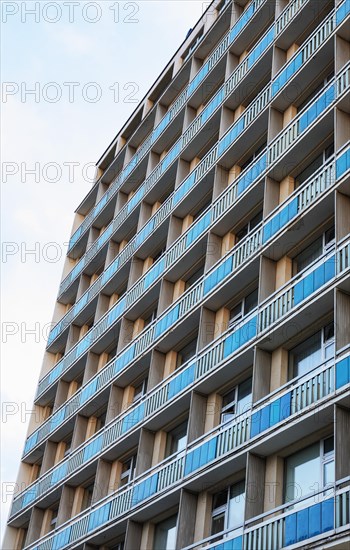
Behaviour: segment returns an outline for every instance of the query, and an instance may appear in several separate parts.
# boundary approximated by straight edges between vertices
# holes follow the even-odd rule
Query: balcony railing
[[[161,408],[172,398],[214,369],[233,352],[242,347],[245,343],[253,338],[256,326],[256,313],[254,312],[232,330],[209,346],[198,358],[190,360],[181,371],[172,376],[157,387],[139,403],[114,420],[85,444],[83,449],[79,449],[63,463],[47,474],[14,500],[12,515],[37,498],[41,486],[45,490],[72,472],[70,464],[73,464],[73,469],[80,466],[99,454],[127,432]],[[259,405],[259,409],[252,416],[251,437],[256,435],[280,421],[332,393],[335,387],[335,372],[334,365],[328,364],[311,376],[305,377],[294,386],[267,405]],[[344,383],[344,362],[347,358],[342,360],[336,370],[337,389]],[[315,274],[320,268],[316,266],[312,271],[292,285],[293,288]],[[338,255],[342,255],[344,249],[350,250],[350,240],[339,250]],[[234,432],[228,433],[227,438],[233,437],[236,442],[238,434]],[[72,402],[77,404],[77,409],[82,401],[74,397]],[[114,371],[110,371],[110,377],[104,373],[104,381],[108,381]],[[324,258],[316,264],[324,265]],[[224,437],[219,445],[225,445]],[[344,268],[349,269],[350,261]],[[308,285],[309,290],[312,294],[312,290]],[[54,428],[58,427],[55,422]]]
[[[254,427],[257,423],[256,416],[261,410],[252,414],[248,412],[239,416],[228,424],[224,424],[205,434],[174,457],[170,457],[157,466],[130,482],[128,486],[101,501],[57,529],[54,533],[49,535],[44,542],[35,543],[37,550],[57,548],[58,536],[63,548],[68,547],[82,537],[88,535],[97,529],[106,526],[130,511],[141,503],[145,503],[165,492],[175,485],[181,483],[194,473],[213,465],[245,444],[258,434],[253,433]],[[262,523],[247,529],[246,536],[248,548],[260,550],[261,546],[252,546],[252,541],[257,539],[257,544],[274,533],[280,532],[269,526],[267,533],[266,523]],[[283,516],[287,528],[283,529],[284,544],[276,548],[298,542],[297,531],[294,520],[299,512],[286,512]],[[269,417],[275,419],[266,429],[275,429],[276,425],[299,412],[280,407],[283,411],[283,415],[270,414],[275,401],[268,405],[270,408]],[[291,397],[297,386],[304,387],[307,382],[304,377],[302,381],[293,388],[279,397],[279,403],[286,402],[286,396]],[[315,405],[319,403],[318,391],[310,401],[310,405]],[[339,521],[346,520],[348,514],[344,512],[344,505]],[[333,504],[332,525],[329,529],[334,528],[334,499]],[[335,384],[331,384],[327,395],[331,395]],[[251,530],[258,530],[252,539]],[[267,524],[282,520],[275,518]],[[310,380],[314,380],[316,375],[312,374]],[[328,496],[324,502],[331,501]],[[270,510],[266,515],[272,515]],[[334,377],[334,365],[332,372]]]
[[[249,6],[222,40],[203,66],[194,77],[187,87],[181,92],[157,126],[144,142],[117,178],[111,184],[109,188],[96,206],[92,209],[79,227],[72,236],[69,243],[68,250],[70,251],[72,248],[89,227],[94,219],[116,193],[119,189],[124,181],[147,153],[158,138],[164,131],[204,80],[226,52],[228,48],[237,37],[253,16],[258,10],[268,0],[253,0]]]
[[[81,341],[74,346],[66,355],[39,383],[37,396],[41,393],[75,362],[78,356],[87,351],[106,329],[125,309],[125,298],[122,298],[84,337]],[[327,95],[331,89],[336,87],[334,83],[327,86],[326,91],[320,93],[312,104],[306,108],[306,110],[299,115],[298,122],[310,112],[315,112],[314,106],[319,106],[318,114],[322,116],[323,112],[320,106],[326,109],[330,106],[327,101],[322,100]],[[164,271],[164,262],[169,258],[177,243],[175,243],[174,248],[169,250],[149,271],[144,279],[149,285],[154,283],[156,277],[159,277]],[[252,172],[248,169],[237,182],[235,188],[238,194],[242,193],[251,183]],[[191,227],[187,234],[186,241],[187,246],[191,245],[196,232],[203,222],[202,217],[192,229]],[[258,162],[254,166],[256,170],[257,166],[262,173],[265,170],[266,154],[262,154]],[[291,216],[296,207],[295,203],[286,210],[281,218],[282,221],[284,215]],[[114,261],[108,269],[103,273],[102,277],[109,277],[115,262]],[[349,63],[336,80],[343,79],[343,74],[350,71],[350,65]],[[210,220],[208,215],[207,222],[207,228],[210,224]],[[304,126],[304,130],[308,129],[309,125]],[[310,125],[316,121],[310,120]],[[298,137],[303,136],[302,131]],[[119,262],[121,257],[115,259]],[[270,147],[274,147],[274,141]],[[181,188],[176,192],[181,192]],[[187,239],[190,234],[191,238]],[[216,147],[212,153],[216,151]],[[176,193],[174,197],[175,201]]]
[[[44,424],[28,438],[25,452],[28,452],[61,423],[60,419],[64,420],[81,408],[88,399],[111,381],[118,373],[156,341],[161,335],[182,318],[207,295],[228,277],[236,276],[236,269],[240,269],[244,264],[260,248],[265,229],[282,213],[274,212],[271,219],[266,221],[264,228],[259,228],[231,251],[228,255],[192,288],[186,293],[157,320],[142,333],[139,337],[118,359],[114,360],[73,397],[70,402],[54,413],[53,417]],[[300,276],[293,280],[293,286],[289,283],[288,288],[279,292],[277,296],[270,299],[268,305],[263,305],[259,314],[259,332],[263,332],[275,322],[287,314],[302,298]],[[338,249],[337,256],[331,254],[328,261],[315,269],[315,281],[312,273],[304,278],[308,280],[309,289],[325,283],[326,279],[334,275],[335,267],[337,261],[337,272],[341,273],[349,264],[348,242]],[[289,204],[298,204],[298,199],[302,196],[301,210],[305,209],[305,191],[307,187],[313,188],[315,179],[325,181],[320,175],[325,172],[329,173],[328,187],[332,186],[333,180],[334,160],[322,168],[297,192],[297,196],[287,201],[287,206],[281,205],[281,212],[290,211]],[[285,228],[286,224],[296,218],[299,212],[299,208],[293,206],[293,216],[283,216],[284,223],[275,224],[275,232],[269,231],[269,239],[274,235],[277,229],[281,230]],[[319,195],[308,195],[316,200]],[[120,367],[116,369],[116,362],[120,361]],[[347,155],[346,151],[340,155]],[[310,276],[312,280],[310,285]]]
[[[217,154],[221,156],[225,151],[258,114],[267,107],[275,84],[271,83],[258,97],[244,113],[222,139],[217,146],[203,160],[196,169],[168,199],[138,234],[129,243],[100,277],[87,291],[52,330],[49,336],[48,346],[51,344],[81,310],[99,291],[125,262],[129,260],[143,240],[147,238],[167,217],[179,201],[194,184],[198,183],[199,178],[209,171]],[[312,121],[306,110],[305,116],[291,125],[276,138],[269,150],[268,166],[291,145]],[[110,225],[112,229],[106,228],[106,237],[101,236],[81,261],[86,262],[92,258],[102,245],[105,245],[107,241],[120,224],[120,220],[125,220],[130,208],[135,208],[144,194],[141,187],[138,191],[119,213]],[[336,81],[337,97],[349,87],[349,70],[343,70],[341,74]],[[299,67],[294,58],[287,64],[287,72],[289,79]],[[158,179],[162,171],[162,165],[159,165],[146,181],[144,185],[148,188],[155,173]],[[323,103],[331,100],[329,89],[325,96],[319,98],[319,105],[313,105],[318,109],[324,107]],[[223,89],[211,100],[216,104],[216,98],[223,94]],[[172,156],[182,137],[168,154]],[[321,27],[330,28],[328,19]],[[79,267],[80,261],[68,277]],[[317,29],[315,36],[319,35],[321,29]],[[211,102],[206,108],[211,108]],[[278,91],[282,88],[278,84]],[[239,68],[232,74],[235,75]],[[200,116],[205,116],[203,111]],[[279,82],[279,76],[275,79]]]

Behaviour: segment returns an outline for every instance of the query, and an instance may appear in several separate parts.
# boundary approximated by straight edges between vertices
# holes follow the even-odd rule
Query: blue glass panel
[[[137,424],[144,418],[145,409],[145,405],[146,404],[142,403],[132,411],[123,419],[122,428],[122,433],[124,433],[131,429],[131,428]]]
[[[102,434],[99,436],[88,445],[84,448],[83,460],[86,462],[92,457],[96,455],[101,451],[102,447],[103,438]]]
[[[277,399],[270,404],[270,412],[269,425],[272,426],[276,424],[280,421],[280,412],[281,404],[280,399]]]
[[[220,282],[228,275],[232,272],[232,256],[230,256],[208,276],[204,280],[204,287],[203,294],[205,295],[209,292]]]
[[[51,416],[51,427],[50,431],[54,431],[63,421],[65,417],[65,415],[66,407],[64,407],[58,411]]]
[[[177,204],[182,198],[182,197],[186,195],[189,190],[193,185],[195,181],[195,171],[193,171],[175,192],[173,198],[173,206]]]
[[[118,269],[120,261],[120,257],[119,259],[118,255],[102,274],[102,279],[101,284],[104,285]]]
[[[111,503],[109,502],[100,508],[90,513],[89,518],[88,527],[88,531],[91,531],[95,529],[108,521]]]
[[[154,494],[157,490],[158,472],[135,486],[134,488],[132,500],[133,505],[136,505],[143,500],[148,498]]]
[[[332,498],[322,502],[321,507],[321,518],[322,532],[324,532],[330,530],[334,528],[334,498]]]
[[[156,323],[155,328],[155,338],[156,338],[169,328],[178,318],[179,312],[179,304],[178,304],[173,308],[161,319]]]
[[[310,295],[314,292],[314,273],[310,273],[310,274],[306,276],[303,280],[304,295],[304,299]]]
[[[297,283],[294,288],[294,305],[296,305],[300,303],[304,298],[303,281],[301,281]]]
[[[22,508],[28,505],[29,504],[36,498],[37,494],[37,488],[35,485],[34,487],[24,494],[24,496],[22,504]]]
[[[260,430],[263,431],[264,431],[270,427],[270,405],[268,405],[261,410],[261,415]]]
[[[68,467],[68,463],[67,461],[58,467],[53,470],[51,480],[52,485],[53,485],[60,481],[66,476]]]
[[[309,517],[308,512],[309,512],[308,508],[307,508],[297,512],[297,540],[300,541],[309,538]]]
[[[349,383],[350,379],[350,356],[336,363],[336,390],[344,385]]]
[[[154,281],[156,279],[163,273],[165,266],[165,259],[161,258],[149,271],[146,276],[144,280],[144,287],[145,289],[149,287]]]
[[[350,0],[345,0],[345,2],[337,9],[336,14],[336,24],[339,25],[345,18],[350,11]]]
[[[189,386],[194,380],[195,368],[196,364],[194,362],[180,374],[169,382],[168,389],[168,399],[170,399],[175,395],[184,389],[184,388]]]
[[[129,348],[118,357],[116,361],[116,372],[118,372],[124,368],[134,357],[135,349],[135,345],[133,345]]]
[[[296,543],[297,541],[297,518],[295,513],[285,517],[285,542],[284,546],[288,546]]]
[[[97,379],[94,379],[93,381],[89,383],[86,387],[82,389],[81,396],[81,404],[85,403],[86,401],[90,399],[91,396],[95,393],[97,384]]]
[[[336,178],[338,179],[349,169],[350,165],[350,148],[338,158],[336,162]]]
[[[287,418],[291,415],[291,393],[289,392],[281,397],[280,400],[280,421],[281,421]]]
[[[325,282],[327,282],[331,280],[331,279],[335,277],[336,263],[336,258],[337,257],[333,256],[332,257],[328,259],[325,263],[324,267],[325,271]]]
[[[67,527],[53,538],[52,550],[60,550],[66,546],[69,542],[70,535],[71,531],[71,526]]]
[[[261,415],[262,417],[261,410],[260,411],[253,413],[252,417],[251,418],[251,437],[253,437],[259,434],[261,430],[260,431]]]
[[[202,466],[212,461],[216,458],[217,446],[217,437],[214,437],[209,441],[205,443],[200,447],[201,451],[200,465]]]
[[[310,507],[309,510],[309,536],[311,537],[319,535],[321,532],[321,504],[317,504],[315,505]]]
[[[209,227],[211,220],[211,211],[209,211],[208,213],[197,222],[195,224],[192,229],[188,232],[186,239],[186,247],[187,247],[201,234]]]

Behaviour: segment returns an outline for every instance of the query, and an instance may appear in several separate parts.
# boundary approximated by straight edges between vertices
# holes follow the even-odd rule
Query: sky
[[[194,25],[209,3],[201,0],[75,1],[1,1],[1,16],[1,221],[1,436],[1,539],[8,514],[37,384],[73,221],[73,212],[91,187],[95,164],[184,39],[189,29]]]

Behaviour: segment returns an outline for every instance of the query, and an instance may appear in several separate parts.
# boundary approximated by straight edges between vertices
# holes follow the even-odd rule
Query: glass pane
[[[334,451],[334,437],[332,436],[324,440],[324,454],[326,454],[330,453]]]
[[[245,381],[239,385],[238,394],[237,414],[241,414],[241,413],[245,412],[251,408],[252,400],[252,378],[250,378]]]
[[[221,532],[225,529],[225,514],[224,512],[212,518],[211,536],[217,534]]]
[[[335,239],[335,227],[333,226],[325,232],[325,244],[326,246],[333,242]]]
[[[235,403],[236,399],[236,388],[233,389],[223,396],[223,408],[230,404]]]
[[[263,211],[261,210],[257,215],[253,217],[250,223],[250,229],[252,230],[262,221],[263,215]]]
[[[297,273],[303,270],[315,260],[321,256],[323,251],[322,236],[316,240],[299,254],[297,255],[295,259],[297,267]]]
[[[154,550],[174,550],[176,542],[176,527],[177,517],[176,515],[156,525],[154,541]]]
[[[243,481],[232,486],[230,492],[229,510],[228,517],[228,528],[233,528],[237,527],[242,524],[244,520],[245,500],[245,482]]]
[[[321,362],[321,333],[320,331],[291,350],[290,355],[293,366],[293,377],[301,376],[309,372],[318,366]]]
[[[301,498],[319,489],[321,483],[320,474],[320,446],[318,442],[288,457],[285,462],[285,496],[284,501],[287,502]]]
[[[335,465],[334,460],[325,463],[324,466],[324,486],[326,487],[329,485],[334,483],[335,479]]]
[[[258,303],[258,289],[255,289],[254,291],[246,296],[244,303],[244,314],[246,315],[256,307]]]

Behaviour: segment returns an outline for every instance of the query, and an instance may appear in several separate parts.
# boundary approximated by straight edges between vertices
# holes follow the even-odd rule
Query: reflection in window
[[[294,274],[300,273],[302,271],[323,255],[329,249],[333,246],[335,239],[335,230],[333,226],[324,233],[309,245],[301,252],[294,258]]]
[[[233,419],[238,415],[243,413],[250,409],[252,401],[252,378],[249,378],[226,393],[223,397],[221,418],[221,422],[227,422]]]
[[[174,550],[176,546],[176,533],[177,515],[175,515],[157,524],[155,528],[154,541],[153,550]]]
[[[196,337],[180,350],[178,351],[177,360],[177,368],[188,361],[195,355],[197,346],[197,335]]]
[[[334,357],[335,350],[334,329],[334,324],[332,322],[322,329],[293,348],[289,353],[290,375],[291,378],[303,376],[322,364],[324,360],[327,360]]]
[[[242,481],[229,487],[222,491],[213,495],[212,519],[211,532],[212,535],[218,534],[224,531],[238,527],[244,522],[245,496],[245,481]]]
[[[335,479],[334,464],[334,438],[332,436],[297,452],[285,459],[284,498],[285,503],[300,499],[306,496],[319,493],[322,489],[326,488],[333,484]]]
[[[130,482],[133,478],[136,462],[136,455],[134,455],[129,458],[123,461],[122,463],[122,467],[120,479],[120,485],[121,487],[125,485]]]
[[[168,432],[167,436],[166,451],[166,457],[170,456],[183,450],[186,448],[187,440],[187,420],[182,423],[174,429]]]
[[[300,186],[302,184],[318,170],[334,153],[334,143],[332,143],[305,168],[295,177],[296,186]]]
[[[230,328],[240,320],[243,316],[248,314],[256,308],[258,304],[258,288],[250,293],[240,302],[233,307],[230,311],[230,315],[229,326]]]

